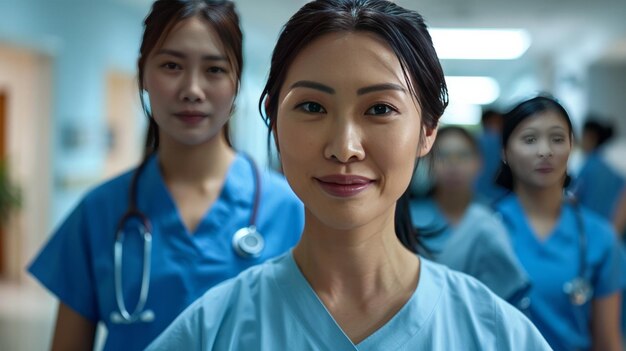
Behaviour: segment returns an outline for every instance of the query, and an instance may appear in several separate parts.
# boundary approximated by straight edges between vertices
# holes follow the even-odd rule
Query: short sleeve
[[[605,241],[602,253],[594,283],[594,298],[600,298],[605,297],[626,288],[626,272],[623,267],[626,267],[626,255],[620,247],[615,234],[608,224],[601,229],[607,232],[607,235],[602,237]]]
[[[88,242],[89,229],[85,215],[85,205],[84,200],[75,208],[49,240],[30,265],[28,271],[65,304],[84,317],[94,322],[99,320],[94,280],[92,266],[92,257]]]

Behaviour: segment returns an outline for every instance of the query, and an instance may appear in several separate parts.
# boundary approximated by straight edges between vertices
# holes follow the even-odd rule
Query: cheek
[[[406,188],[412,176],[416,160],[418,156],[419,132],[419,128],[408,128],[395,128],[373,136],[370,140],[370,146],[368,151],[378,164],[383,173],[387,173],[387,186],[397,187],[402,189]]]

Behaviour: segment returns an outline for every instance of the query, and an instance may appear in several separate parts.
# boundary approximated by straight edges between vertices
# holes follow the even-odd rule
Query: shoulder
[[[130,187],[131,180],[135,169],[126,172],[120,175],[105,181],[97,185],[87,192],[83,199],[82,203],[85,205],[89,205],[102,206],[103,204],[107,204],[114,198],[120,197],[121,198],[127,198]]]
[[[430,277],[439,287],[442,293],[434,318],[447,319],[446,324],[453,323],[457,336],[467,340],[476,340],[481,346],[495,345],[487,349],[510,350],[519,349],[548,350],[549,348],[537,330],[523,314],[490,291],[487,287],[476,279],[465,274],[451,270],[440,265],[423,260],[425,269]],[[526,347],[515,343],[520,342],[525,343]]]
[[[585,229],[589,234],[589,235],[593,235],[594,241],[601,241],[605,243],[609,243],[612,245],[616,240],[617,236],[614,229],[612,225],[608,220],[591,210],[581,205],[578,209],[583,220]],[[577,211],[575,208],[572,210]]]
[[[233,338],[237,336],[251,335],[257,332],[256,327],[265,314],[259,312],[268,310],[268,299],[276,295],[268,290],[275,265],[281,265],[287,256],[283,255],[247,269],[234,278],[227,280],[212,288],[184,310],[153,343],[146,350],[197,349],[219,349],[226,345],[233,345]]]
[[[486,206],[481,204],[472,204],[467,212],[468,221],[471,227],[478,237],[491,241],[501,241],[502,238],[506,238],[506,228],[503,222],[502,216],[501,214]]]

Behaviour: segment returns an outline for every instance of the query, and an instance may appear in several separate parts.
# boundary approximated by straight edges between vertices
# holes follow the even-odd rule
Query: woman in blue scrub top
[[[520,103],[505,116],[503,135],[503,162],[497,182],[513,192],[495,205],[502,215],[511,237],[514,249],[530,277],[533,286],[530,296],[529,316],[555,350],[622,350],[619,325],[621,290],[624,286],[622,261],[614,232],[608,222],[584,208],[564,198],[563,189],[569,181],[566,171],[573,140],[572,125],[566,110],[552,98],[541,96]]]
[[[478,279],[499,296],[514,305],[523,309],[528,300],[526,296],[530,287],[528,277],[512,249],[505,227],[489,207],[481,203],[479,197],[474,191],[474,184],[481,166],[480,150],[477,142],[467,129],[456,126],[446,126],[440,129],[433,147],[432,180],[434,185],[426,198],[413,198],[410,203],[411,217],[420,235],[421,242],[426,252],[426,256],[453,269],[470,275]]]
[[[415,253],[416,240],[408,211],[408,187],[417,159],[428,152],[435,138],[437,123],[447,104],[447,91],[442,70],[424,22],[419,14],[383,0],[319,0],[309,2],[295,14],[285,26],[274,49],[269,77],[261,99],[261,107],[276,141],[287,180],[305,205],[305,226],[300,242],[290,253],[253,268],[211,290],[186,310],[147,350],[545,350],[549,348],[534,326],[516,309],[497,297],[475,279],[418,257]]]
[[[149,153],[138,170],[131,171],[99,186],[86,195],[49,241],[29,269],[60,301],[52,348],[60,350],[92,349],[97,323],[105,323],[107,331],[105,350],[139,350],[145,348],[180,312],[209,288],[251,266],[283,253],[297,243],[303,226],[303,207],[282,177],[268,172],[255,176],[255,167],[249,159],[233,150],[228,139],[227,122],[232,114],[242,68],[242,36],[233,2],[205,0],[161,0],[155,2],[145,21],[145,29],[138,62],[140,95],[145,91],[149,97]],[[130,323],[123,318],[116,295],[120,289],[127,311],[132,312],[139,301],[143,275],[144,242],[138,234],[140,220],[124,220],[125,235],[121,255],[121,284],[116,283],[114,243],[117,227],[132,201],[150,223],[152,232],[151,259],[147,300],[140,318]],[[266,244],[260,253],[243,257],[234,250],[234,234],[253,223]],[[130,186],[136,176],[136,186]]]

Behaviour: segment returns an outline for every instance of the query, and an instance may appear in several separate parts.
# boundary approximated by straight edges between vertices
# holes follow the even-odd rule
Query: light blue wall
[[[104,122],[106,73],[111,69],[120,70],[134,74],[137,55],[145,11],[137,7],[129,7],[112,1],[82,0],[75,1],[53,0],[0,0],[0,43],[29,48],[50,56],[52,60],[52,110],[51,151],[53,172],[48,179],[52,187],[50,210],[51,226],[55,225],[74,205],[90,184],[90,179],[97,179],[101,171],[105,155]],[[80,132],[82,142],[75,148],[63,147],[62,136],[68,128]],[[61,186],[68,181],[74,182],[75,186]]]

